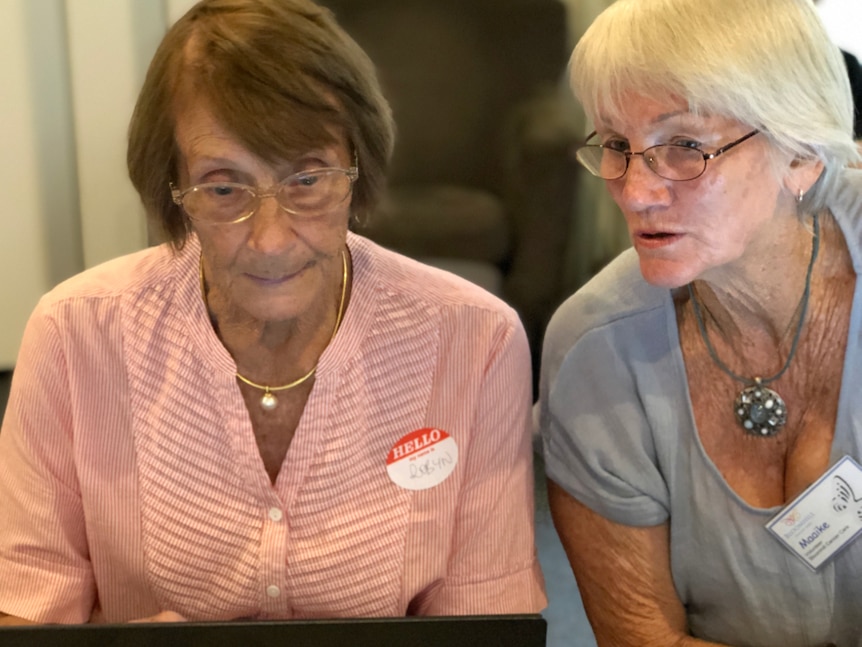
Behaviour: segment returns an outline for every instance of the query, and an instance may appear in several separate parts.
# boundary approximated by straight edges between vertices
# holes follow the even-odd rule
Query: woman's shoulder
[[[361,236],[351,234],[349,242],[358,278],[372,283],[379,296],[388,300],[393,300],[421,311],[440,311],[483,313],[502,318],[512,323],[520,323],[517,313],[499,297],[479,285],[449,271],[426,264],[385,248]]]
[[[189,253],[187,249],[176,253],[169,245],[160,245],[109,260],[85,270],[63,281],[42,297],[41,303],[44,308],[74,301],[91,300],[120,299],[160,285],[169,285],[172,280],[174,264],[178,256]]]
[[[546,345],[569,348],[589,332],[615,324],[637,326],[642,314],[667,307],[671,297],[670,290],[649,285],[642,277],[636,252],[631,248],[624,251],[563,303],[557,310],[549,323],[546,335]]]
[[[850,168],[844,170],[828,203],[828,208],[840,226],[852,256],[857,273],[862,271],[862,169]]]
[[[862,220],[862,168],[844,168],[829,205],[830,208],[840,220],[845,219],[858,221]]]

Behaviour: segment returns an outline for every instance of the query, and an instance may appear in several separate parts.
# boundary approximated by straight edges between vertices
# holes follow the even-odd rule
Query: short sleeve
[[[466,471],[467,477],[459,495],[456,524],[447,577],[418,601],[414,612],[429,615],[449,615],[537,613],[547,605],[544,582],[535,549],[532,427],[530,413],[532,383],[530,353],[523,328],[513,315],[511,323],[500,336],[485,371],[474,419]]]
[[[4,522],[0,536],[0,611],[39,622],[71,623],[87,621],[95,601],[95,584],[89,559],[80,492],[74,461],[71,406],[69,394],[69,377],[60,337],[55,322],[40,303],[27,325],[13,379],[9,402],[0,434],[0,518]]]
[[[650,335],[651,320],[663,318],[660,311],[615,320],[575,335],[576,321],[582,314],[570,306],[557,314],[546,336],[538,417],[547,476],[579,501],[614,522],[636,526],[656,525],[666,520],[669,514],[668,486],[661,470],[654,435],[646,409],[652,388],[643,388],[651,374],[639,367],[650,366],[661,353],[662,335]]]

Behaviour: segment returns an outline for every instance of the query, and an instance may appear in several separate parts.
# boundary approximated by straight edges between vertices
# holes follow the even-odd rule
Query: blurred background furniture
[[[506,299],[521,314],[536,356],[547,319],[563,297],[564,260],[574,213],[576,169],[569,150],[582,133],[571,121],[570,102],[565,100],[564,78],[569,52],[565,6],[558,0],[323,0],[376,64],[384,90],[393,107],[398,133],[388,193],[377,212],[357,230],[383,245],[471,279]]]

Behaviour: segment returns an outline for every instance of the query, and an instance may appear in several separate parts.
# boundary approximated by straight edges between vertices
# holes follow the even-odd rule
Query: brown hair
[[[177,249],[182,247],[190,231],[189,220],[171,198],[168,182],[178,183],[174,117],[182,94],[205,102],[218,121],[254,153],[270,163],[286,159],[304,150],[335,142],[337,132],[343,133],[360,163],[360,175],[354,187],[351,207],[354,218],[363,218],[373,209],[385,184],[385,176],[394,141],[394,128],[390,108],[381,92],[373,64],[359,46],[340,28],[330,11],[307,0],[201,0],[170,28],[157,50],[149,68],[130,123],[127,161],[130,178],[141,198],[150,219]]]

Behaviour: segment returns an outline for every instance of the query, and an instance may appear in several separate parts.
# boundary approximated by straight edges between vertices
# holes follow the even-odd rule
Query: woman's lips
[[[259,275],[251,273],[245,273],[245,276],[250,279],[254,283],[263,287],[269,287],[278,286],[286,283],[299,276],[303,272],[305,268],[301,268],[295,272],[275,276]]]
[[[252,282],[260,286],[265,287],[272,287],[280,285],[286,282],[291,277],[271,278],[266,278],[253,275],[246,275]]]
[[[683,236],[681,234],[659,231],[641,231],[636,233],[635,240],[637,247],[647,249],[656,249],[668,246],[678,241]]]

